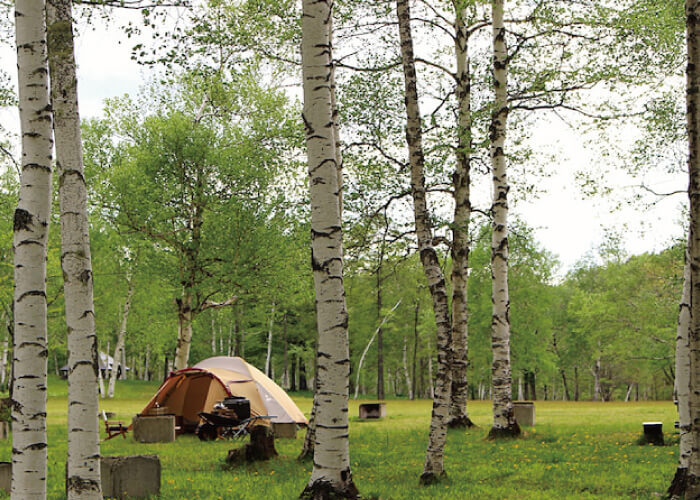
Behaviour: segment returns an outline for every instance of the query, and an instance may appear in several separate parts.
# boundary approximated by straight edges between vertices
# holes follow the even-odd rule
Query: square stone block
[[[274,433],[275,438],[282,438],[295,439],[296,437],[297,427],[295,423],[277,423],[273,422],[272,425]]]
[[[365,403],[359,405],[359,419],[368,419],[386,417],[386,403]]]
[[[11,472],[12,466],[11,462],[0,462],[0,490],[2,490],[9,494],[11,491]]]
[[[515,419],[520,426],[535,426],[535,408],[533,402],[514,402],[513,407],[514,415]]]
[[[132,422],[134,439],[139,442],[146,443],[169,442],[174,442],[176,437],[175,426],[175,415],[163,415],[161,416],[135,416]]]
[[[155,455],[136,455],[129,456],[101,457],[101,477],[103,496],[117,498],[121,500],[129,498],[147,498],[153,495],[160,495],[161,467],[159,458]]]

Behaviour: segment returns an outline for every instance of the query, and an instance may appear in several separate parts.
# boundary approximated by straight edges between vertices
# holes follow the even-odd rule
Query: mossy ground
[[[449,431],[445,461],[447,478],[432,486],[418,486],[427,439],[431,401],[389,400],[387,404],[387,417],[377,421],[361,421],[351,417],[351,458],[354,480],[363,496],[384,499],[577,499],[657,498],[669,485],[676,468],[678,439],[673,430],[676,409],[671,402],[591,403],[536,402],[536,427],[525,427],[523,438],[495,441],[485,439],[491,424],[491,402],[469,402],[470,416],[477,426],[468,430]],[[225,441],[203,443],[193,436],[181,436],[172,444],[141,444],[119,437],[102,443],[102,455],[158,454],[162,463],[162,499],[175,500],[193,499],[270,500],[297,498],[309,477],[312,464],[296,462],[304,438],[301,431],[295,440],[276,440],[279,457],[270,461],[226,470],[224,461],[228,450],[241,444]],[[50,500],[64,498],[64,468],[66,453],[66,382],[51,378],[49,388],[49,464],[48,487]],[[118,383],[116,399],[102,401],[101,408],[116,413],[115,419],[130,420],[145,404],[157,387],[157,383],[129,381]],[[636,445],[644,421],[663,421],[667,446],[661,447]],[[11,442],[0,440],[0,460],[11,460]],[[293,397],[304,412],[310,411],[311,398]],[[350,415],[357,415],[359,401],[350,401]]]

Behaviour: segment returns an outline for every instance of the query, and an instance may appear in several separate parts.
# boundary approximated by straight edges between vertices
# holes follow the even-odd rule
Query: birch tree
[[[126,278],[128,286],[127,294],[121,314],[121,318],[120,327],[117,340],[114,351],[113,364],[110,374],[107,396],[112,399],[114,395],[119,365],[121,368],[123,376],[126,371],[126,364],[122,362],[127,332],[127,324],[131,306],[132,299],[135,289],[133,278],[128,270]]]
[[[338,175],[337,146],[332,98],[332,34],[331,25],[333,1],[304,0],[302,4],[302,69],[304,96],[303,118],[305,126],[310,184],[312,263],[316,301],[318,337],[317,371],[315,375],[317,404],[315,418],[314,467],[309,481],[302,494],[303,498],[323,499],[330,498],[357,498],[358,491],[353,481],[350,467],[348,434],[349,356],[347,322],[348,318],[343,280],[343,259],[340,186]]]
[[[15,5],[19,103],[22,150],[20,198],[14,216],[14,263],[15,267],[14,316],[14,371],[12,397],[12,475],[11,498],[18,500],[46,499],[47,451],[46,420],[47,339],[46,264],[49,222],[51,203],[52,121],[49,91],[46,43],[45,0],[18,0]]]
[[[490,150],[493,186],[493,199],[492,210],[493,222],[491,260],[492,272],[492,347],[493,425],[489,435],[492,437],[520,435],[520,429],[513,415],[510,356],[510,329],[508,277],[508,185],[506,169],[506,157],[504,151],[508,113],[508,82],[507,78],[508,58],[506,43],[506,29],[504,23],[504,0],[492,0],[493,59],[493,77],[495,98],[490,129]]]
[[[451,379],[450,369],[452,362],[450,315],[444,277],[432,242],[433,236],[426,196],[424,167],[425,161],[422,143],[422,133],[413,43],[410,23],[411,17],[408,0],[397,0],[396,7],[399,29],[402,65],[404,73],[404,85],[407,122],[406,135],[411,173],[411,194],[413,199],[415,226],[418,244],[418,250],[432,299],[437,332],[438,370],[436,378],[428,444],[423,472],[420,479],[422,484],[431,484],[445,474],[443,460],[444,447],[446,438]]]
[[[679,307],[676,341],[675,362],[675,398],[678,406],[680,439],[679,461],[675,475],[668,492],[671,498],[681,498],[685,493],[689,459],[692,452],[692,444],[691,423],[689,409],[690,369],[690,362],[688,346],[689,332],[691,320],[690,302],[691,286],[691,273],[690,264],[686,249],[686,261],[684,267],[682,298]]]
[[[689,258],[691,270],[691,323],[689,337],[690,365],[689,408],[691,420],[692,448],[689,459],[687,491],[684,498],[693,499],[700,496],[700,393],[697,389],[700,384],[700,300],[693,300],[692,297],[700,297],[700,0],[686,0],[686,21],[688,58],[687,73],[687,120],[689,147],[688,167],[689,177],[689,185],[688,189],[690,210]]]
[[[97,373],[98,369],[97,348],[93,296],[92,268],[87,211],[87,196],[83,166],[77,88],[76,66],[74,54],[72,0],[48,0],[47,5],[47,30],[49,63],[59,185],[61,233],[61,264],[64,279],[65,315],[68,337],[68,454],[66,480],[67,498],[72,499],[101,499],[100,463],[98,415],[99,402]]]

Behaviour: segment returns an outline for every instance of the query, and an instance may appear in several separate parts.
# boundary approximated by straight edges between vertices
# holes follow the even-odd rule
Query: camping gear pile
[[[307,419],[283,389],[259,370],[241,358],[220,356],[207,359],[190,368],[172,372],[149,402],[141,413],[146,415],[155,408],[165,407],[176,417],[176,428],[179,433],[195,433],[200,426],[206,424],[214,426],[218,437],[231,437],[245,420],[246,429],[259,425],[268,426],[272,423],[295,423],[299,425],[308,425]],[[200,436],[209,432],[208,436],[214,435],[210,426],[207,430],[198,432]]]
[[[250,411],[250,402],[246,398],[235,396],[225,398],[222,402],[216,404],[211,412],[200,412],[199,415],[203,421],[197,428],[196,433],[200,440],[205,441],[209,441],[217,439],[237,439],[249,434],[251,429],[257,425],[261,425],[263,420],[274,418],[274,416],[251,416]]]

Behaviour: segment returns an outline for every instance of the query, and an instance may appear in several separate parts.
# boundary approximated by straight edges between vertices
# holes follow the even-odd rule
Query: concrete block
[[[152,495],[160,495],[161,471],[160,459],[155,455],[136,455],[129,456],[101,457],[101,476],[103,496],[121,500],[129,498],[147,498]]]
[[[514,402],[513,407],[514,415],[515,419],[520,426],[535,426],[535,408],[533,402]]]
[[[365,403],[359,405],[359,418],[362,419],[380,418],[386,416],[386,403]]]
[[[144,443],[169,442],[174,442],[176,437],[175,426],[175,415],[164,415],[162,416],[135,416],[132,422],[134,440]]]
[[[296,435],[297,427],[295,423],[277,423],[273,422],[272,425],[274,433],[275,438],[282,438],[295,439]]]
[[[11,462],[0,462],[0,490],[4,491],[9,494],[11,491],[11,478],[12,474],[11,472],[12,466]]]

